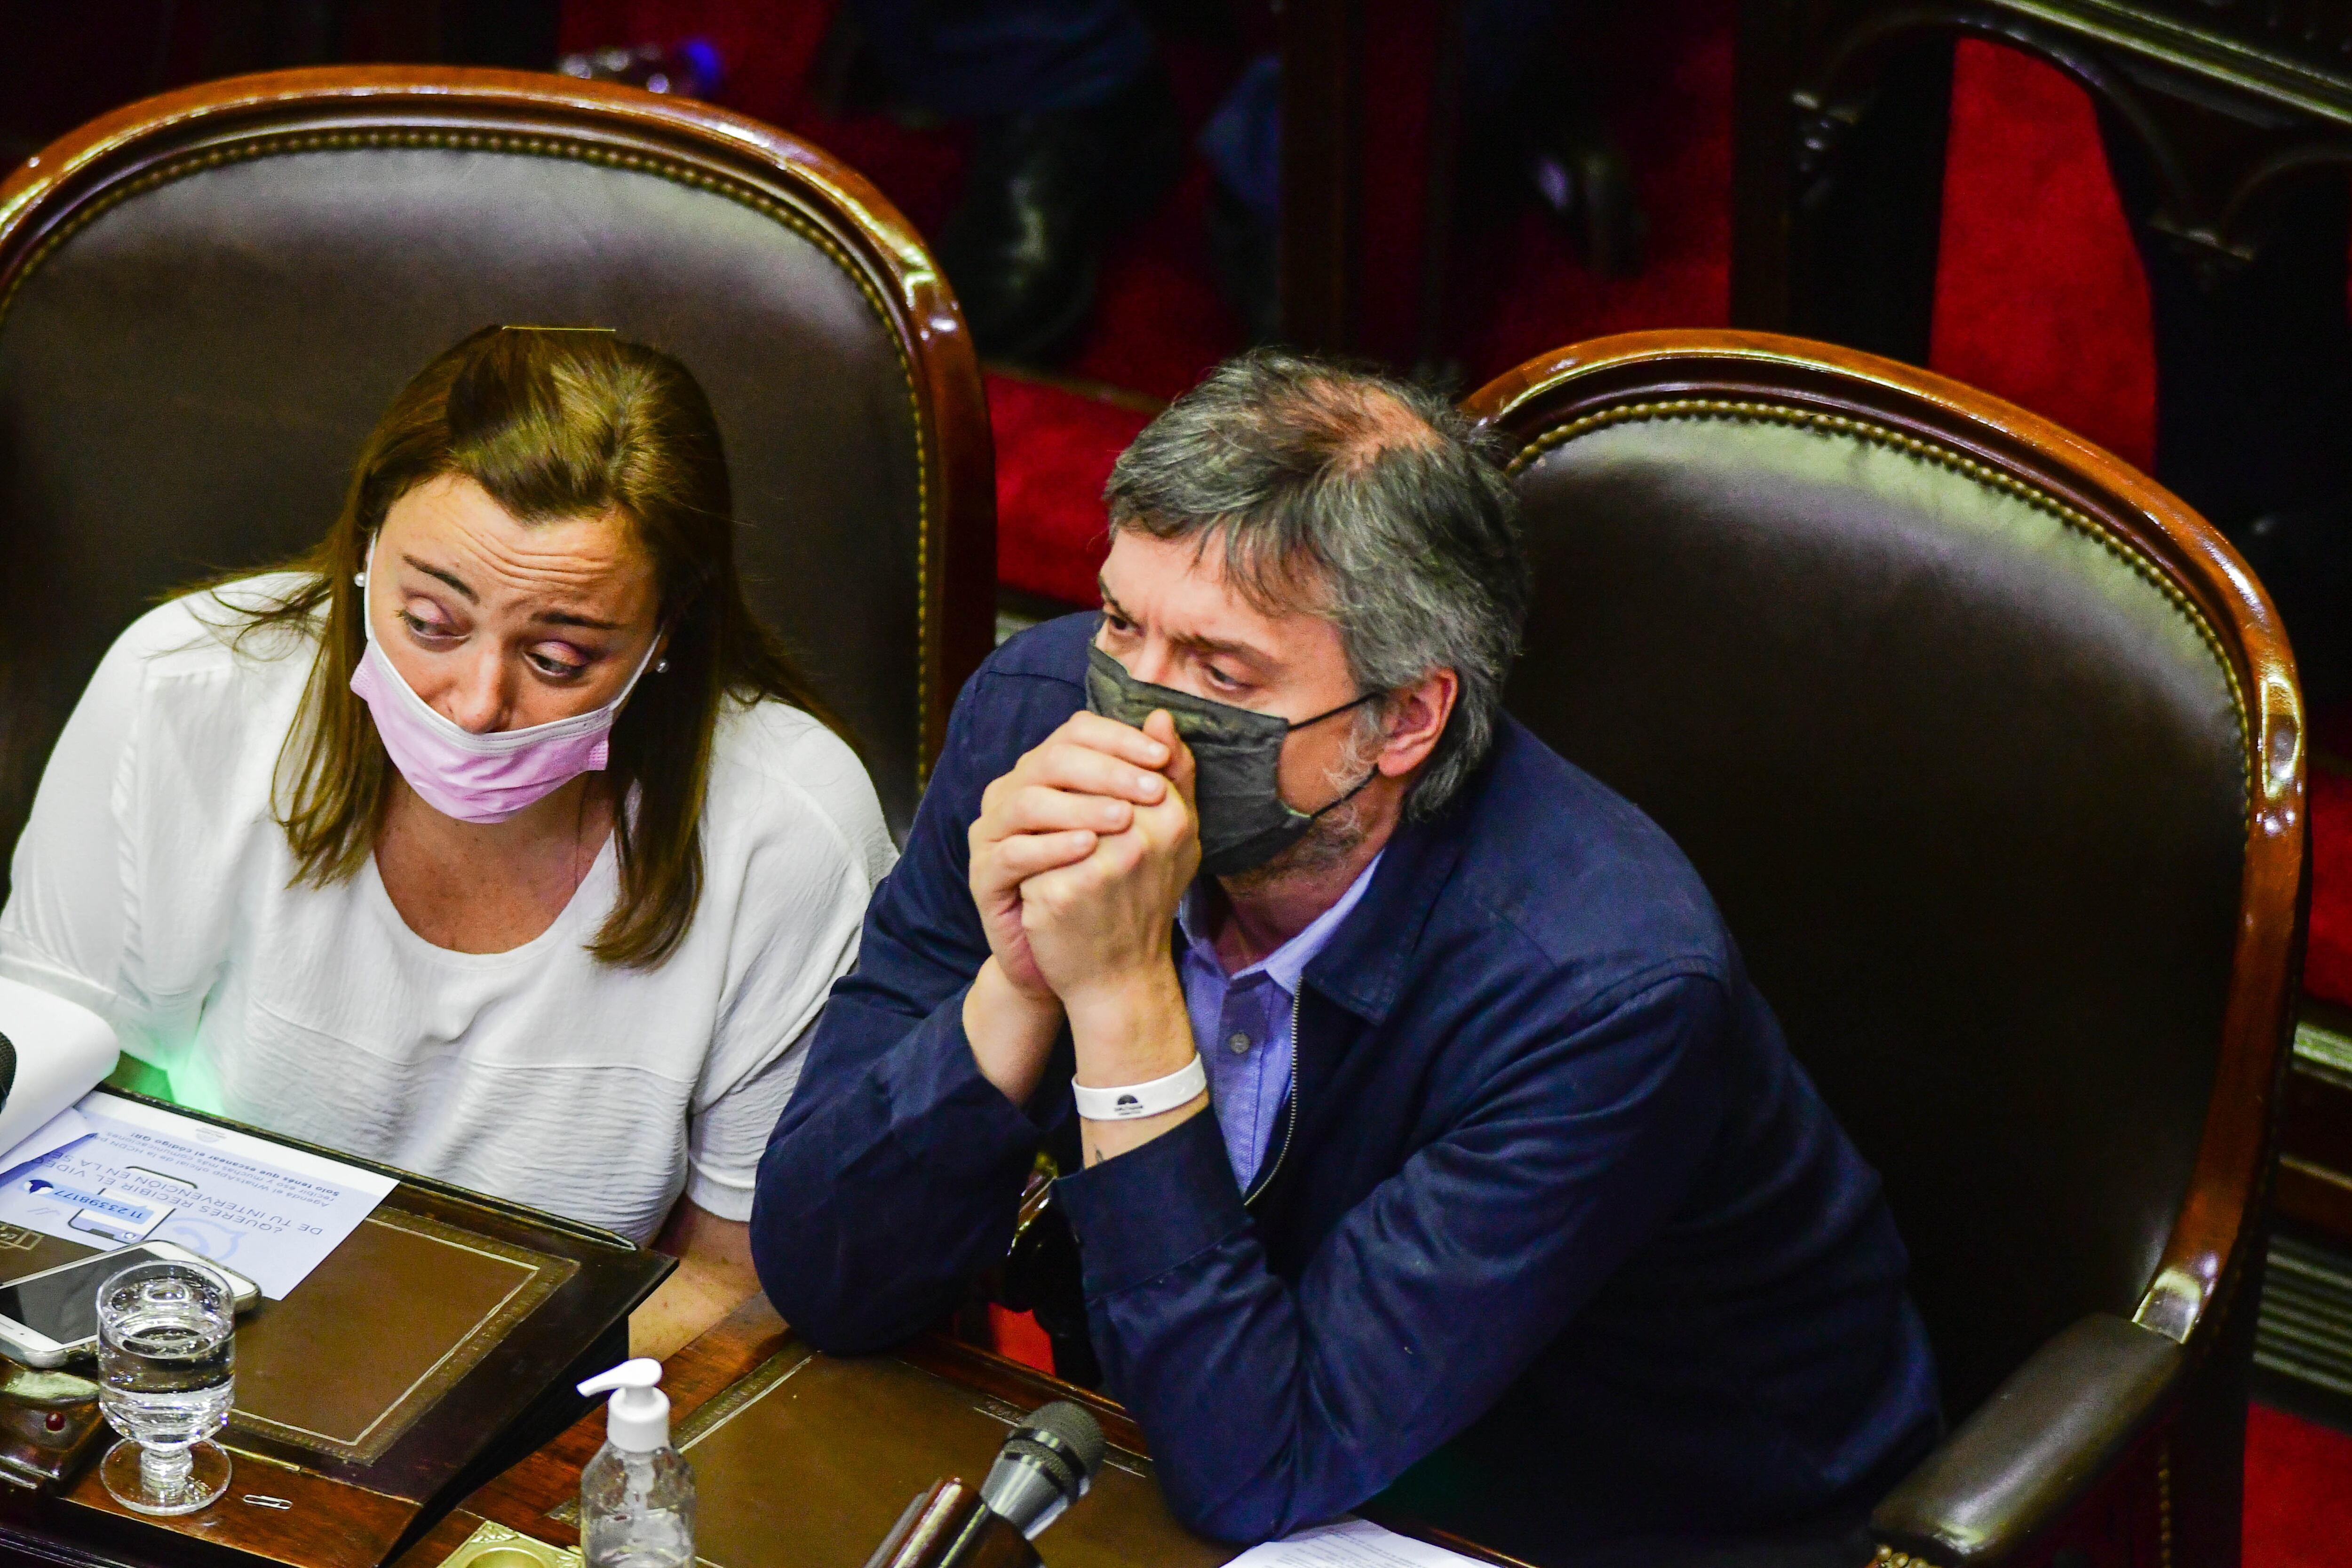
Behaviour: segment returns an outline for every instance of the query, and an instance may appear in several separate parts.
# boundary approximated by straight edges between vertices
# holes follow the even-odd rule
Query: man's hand
[[[1171,763],[1170,744],[1127,725],[1086,711],[1074,715],[983,793],[981,814],[970,829],[970,885],[994,959],[1013,988],[1035,999],[1048,997],[1054,989],[1035,965],[1023,916],[1024,883],[1034,876],[1087,860],[1103,837],[1123,833],[1132,826],[1135,808],[1161,805],[1168,798],[1168,780],[1159,772]]]
[[[1023,884],[1021,910],[1031,959],[1067,1011],[1076,1056],[1076,1079],[1088,1088],[1115,1088],[1150,1081],[1181,1069],[1195,1057],[1189,1018],[1170,949],[1177,906],[1197,872],[1200,858],[1193,793],[1194,763],[1166,711],[1150,714],[1141,735],[1168,748],[1166,795],[1154,805],[1136,804],[1126,831],[1097,835],[1095,847],[1084,858],[1034,876]],[[1114,1156],[1158,1137],[1206,1106],[1202,1093],[1181,1106],[1149,1118],[1082,1123],[1082,1140],[1087,1164]]]
[[[1020,912],[1029,961],[1076,1024],[1097,1009],[1117,1011],[1143,986],[1173,976],[1171,940],[1177,905],[1194,878],[1201,859],[1193,800],[1194,762],[1165,711],[1154,711],[1139,735],[1171,757],[1157,802],[1118,802],[1130,818],[1124,830],[1098,831],[1089,852],[1028,877],[1019,889]]]
[[[1063,1016],[1063,1004],[1036,963],[1024,917],[1024,883],[1033,877],[1087,861],[1105,837],[1129,831],[1139,808],[1164,807],[1172,795],[1160,771],[1171,762],[1172,725],[1160,738],[1091,713],[1076,713],[983,792],[981,814],[969,831],[970,886],[992,952],[964,1002],[963,1026],[983,1075],[1016,1104],[1024,1104],[1036,1087]]]

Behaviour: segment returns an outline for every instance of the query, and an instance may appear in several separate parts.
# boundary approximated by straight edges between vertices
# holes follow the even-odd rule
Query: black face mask
[[[1230,876],[1261,865],[1297,841],[1320,816],[1359,794],[1379,773],[1376,766],[1354,787],[1313,813],[1299,813],[1284,801],[1278,789],[1279,762],[1286,734],[1359,707],[1379,694],[1372,692],[1297,723],[1137,679],[1099,647],[1089,646],[1087,686],[1088,710],[1139,728],[1154,710],[1167,710],[1196,763],[1195,798],[1204,874]]]

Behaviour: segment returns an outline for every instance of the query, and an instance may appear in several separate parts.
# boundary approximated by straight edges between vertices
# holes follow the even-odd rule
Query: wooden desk
[[[105,1493],[93,1461],[62,1497],[0,1496],[0,1561],[131,1568],[281,1563],[299,1568],[377,1568],[446,1510],[563,1426],[582,1407],[572,1385],[626,1356],[627,1315],[675,1265],[614,1235],[411,1175],[283,1301],[267,1302],[239,1322],[236,1410],[222,1439],[236,1467],[226,1497],[206,1509],[172,1520],[131,1515]],[[95,1250],[0,1226],[0,1279],[16,1278]]]
[[[704,1508],[698,1552],[719,1568],[858,1568],[902,1506],[943,1472],[979,1481],[1014,1419],[1054,1398],[1079,1402],[1096,1413],[1115,1452],[1093,1491],[1040,1542],[1052,1568],[1222,1568],[1242,1549],[1190,1534],[1165,1513],[1140,1431],[1120,1406],[1004,1359],[944,1338],[926,1338],[891,1355],[841,1362],[802,1348],[762,1297],[757,1297],[669,1361],[664,1383],[673,1400],[674,1433],[697,1468]],[[583,1468],[604,1440],[603,1414],[593,1413],[477,1493],[400,1558],[394,1568],[435,1568],[488,1522],[560,1547],[576,1547],[579,1534],[568,1521]],[[730,1426],[739,1451],[750,1443],[747,1411],[765,1401],[768,1447],[728,1458],[700,1436]],[[1503,1568],[1525,1568],[1514,1560],[1408,1521],[1383,1518],[1382,1523]],[[742,1458],[773,1456],[777,1482],[772,1495],[746,1471]],[[797,1421],[828,1436],[824,1444],[776,1436]],[[803,1409],[788,1414],[778,1393],[797,1384]],[[772,1507],[778,1523],[750,1517]]]

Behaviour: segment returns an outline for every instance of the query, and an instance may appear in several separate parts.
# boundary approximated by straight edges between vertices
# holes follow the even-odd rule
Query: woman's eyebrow
[[[604,631],[620,630],[620,623],[601,620],[566,611],[551,610],[541,612],[533,616],[534,621],[542,624],[573,626]]]
[[[452,573],[418,560],[414,556],[404,553],[402,559],[406,564],[444,583],[460,594],[470,603],[478,605],[479,599],[476,592]]]
[[[562,610],[547,610],[535,615],[531,619],[540,624],[572,626],[602,631],[620,630],[620,624]],[[419,560],[414,556],[404,553],[402,559],[408,565],[442,582],[461,595],[470,603],[479,605],[478,595],[467,584],[451,572]]]

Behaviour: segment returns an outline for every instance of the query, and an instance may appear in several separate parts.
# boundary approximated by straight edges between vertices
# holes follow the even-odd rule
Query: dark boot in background
[[[1182,151],[1176,104],[1164,74],[1156,70],[1106,102],[1073,109],[1021,112],[984,122],[975,136],[963,196],[938,240],[937,250],[983,358],[1048,368],[1070,350],[1091,318],[1101,257],[1113,236],[1150,212],[1174,180]]]

